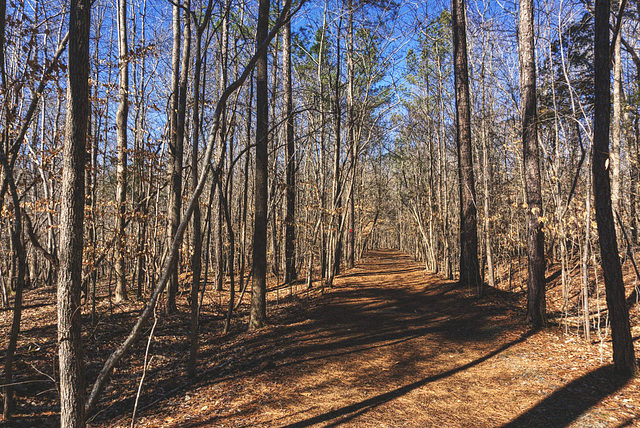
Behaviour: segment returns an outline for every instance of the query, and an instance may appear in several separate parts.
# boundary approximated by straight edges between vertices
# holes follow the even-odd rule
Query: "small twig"
[[[40,380],[31,380],[29,381],[14,382],[12,383],[6,384],[2,384],[1,383],[0,388],[4,388],[4,387],[20,385],[26,384],[37,383],[41,383],[44,381]]]
[[[147,367],[150,364],[153,357],[149,358],[149,353],[150,347],[156,326],[158,321],[157,312],[158,311],[154,310],[154,323],[151,329],[146,347],[144,360],[143,367],[143,371],[141,379],[139,384],[133,411],[131,424],[131,428],[135,427],[136,414],[144,380],[146,376]]]
[[[56,387],[56,389],[58,385],[55,378],[47,373],[40,370],[31,363],[28,363],[28,365],[32,367],[35,371],[43,376],[47,377]]]

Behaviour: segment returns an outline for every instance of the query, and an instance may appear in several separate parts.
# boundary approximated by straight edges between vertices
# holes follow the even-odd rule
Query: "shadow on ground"
[[[220,316],[203,314],[199,376],[188,382],[185,374],[189,320],[186,305],[179,315],[162,318],[151,349],[154,363],[148,372],[138,408],[140,417],[159,418],[186,392],[233,382],[250,382],[261,375],[264,382],[292,384],[302,377],[313,376],[329,364],[341,364],[353,385],[375,383],[377,388],[362,399],[344,398],[338,407],[327,411],[315,406],[301,407],[299,395],[276,390],[277,397],[256,399],[236,414],[201,414],[191,421],[162,425],[189,428],[226,424],[243,425],[236,419],[242,416],[250,419],[259,415],[261,406],[272,404],[293,409],[285,418],[261,419],[258,423],[270,426],[306,427],[317,425],[332,426],[346,423],[429,384],[473,368],[525,340],[532,335],[513,315],[516,310],[508,293],[490,289],[482,299],[476,299],[470,290],[460,289],[455,283],[427,274],[410,258],[395,252],[373,252],[356,268],[340,278],[335,287],[322,296],[316,294],[308,299],[297,296],[281,297],[281,307],[270,307],[270,326],[255,333],[245,333],[246,309],[234,322],[231,335],[220,336]],[[626,380],[610,381],[609,368],[601,368],[566,385],[504,427],[565,426],[601,400],[625,385]],[[106,426],[130,418],[140,374],[139,365],[143,358],[146,340],[141,340],[121,365],[102,401],[91,426]],[[94,380],[101,363],[123,333],[111,329],[92,333],[96,341],[87,347],[89,385]],[[438,366],[425,376],[424,365],[439,358],[444,354],[457,355],[459,364]],[[382,353],[394,362],[386,371],[363,364],[374,352],[377,357]],[[121,314],[108,322],[124,328],[136,315],[132,312],[127,319]],[[27,426],[38,418],[32,417],[25,420]]]
[[[504,425],[503,428],[522,428],[538,426],[553,428],[564,427],[575,421],[588,410],[610,395],[621,389],[630,381],[631,377],[616,375],[613,370],[613,366],[607,365],[592,371],[560,388],[516,419]]]

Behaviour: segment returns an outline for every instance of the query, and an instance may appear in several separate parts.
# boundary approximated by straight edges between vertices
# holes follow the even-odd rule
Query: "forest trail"
[[[323,427],[336,426],[373,427],[561,427],[618,427],[640,425],[640,384],[638,380],[612,380],[609,352],[596,345],[586,345],[575,337],[563,336],[552,329],[532,334],[521,321],[522,313],[509,293],[491,290],[488,297],[478,300],[467,290],[459,290],[456,284],[425,272],[422,266],[405,255],[390,250],[370,253],[358,266],[336,279],[336,286],[313,300],[303,299],[271,313],[271,326],[256,333],[241,333],[232,341],[211,344],[224,367],[140,413],[136,427]],[[130,416],[115,417],[108,426],[130,426],[130,421]]]

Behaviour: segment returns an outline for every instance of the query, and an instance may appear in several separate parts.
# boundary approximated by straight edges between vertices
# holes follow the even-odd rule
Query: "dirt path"
[[[253,334],[242,334],[232,342],[210,345],[229,358],[222,363],[225,369],[158,403],[141,414],[138,426],[153,427],[265,426],[284,427],[338,426],[375,427],[443,427],[546,426],[614,427],[640,424],[640,383],[636,380],[612,380],[608,352],[595,345],[585,345],[574,338],[561,336],[550,330],[533,334],[520,322],[521,314],[508,295],[495,291],[481,300],[474,299],[466,290],[458,290],[455,284],[425,273],[421,266],[399,253],[387,251],[373,253],[355,269],[338,278],[335,288],[311,303],[302,302],[275,315],[269,328]],[[114,421],[116,426],[129,426],[130,417]]]

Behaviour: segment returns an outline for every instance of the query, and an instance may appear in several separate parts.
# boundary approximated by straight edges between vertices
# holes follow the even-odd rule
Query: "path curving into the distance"
[[[265,330],[245,335],[230,348],[226,348],[230,368],[145,413],[137,426],[204,427],[216,426],[315,427],[341,426],[370,427],[621,426],[634,423],[633,413],[606,414],[606,405],[617,394],[638,394],[638,381],[612,381],[609,367],[598,364],[595,353],[578,345],[556,344],[560,339],[553,331],[531,333],[521,321],[521,310],[512,304],[512,296],[492,289],[481,301],[475,298],[471,290],[459,289],[456,283],[425,272],[421,265],[402,253],[389,250],[370,253],[358,266],[337,278],[335,287],[319,298],[301,302],[282,314]]]

